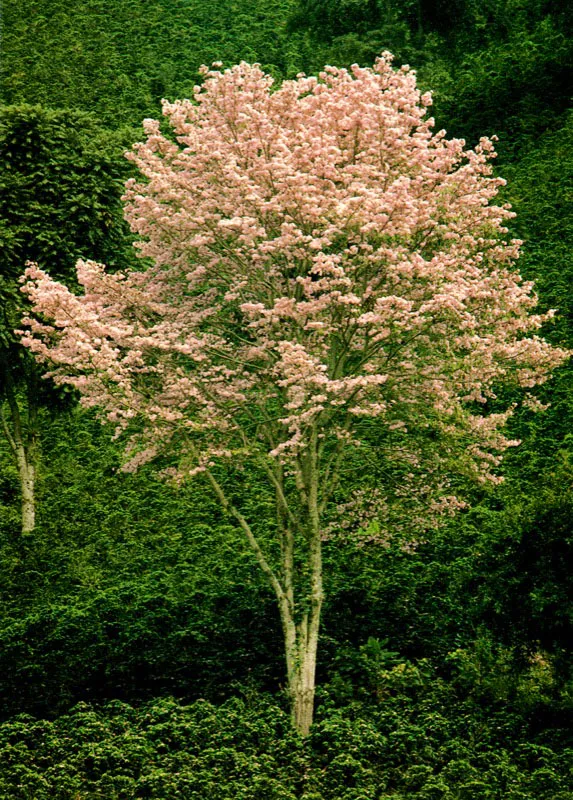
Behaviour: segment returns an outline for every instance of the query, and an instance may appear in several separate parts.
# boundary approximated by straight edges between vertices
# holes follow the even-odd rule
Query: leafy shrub
[[[377,680],[387,683],[391,691],[340,706],[327,686],[321,690],[316,723],[305,741],[292,731],[286,710],[266,695],[248,692],[216,706],[202,699],[185,706],[170,698],[159,699],[136,708],[115,700],[100,708],[81,703],[68,713],[50,721],[21,715],[0,724],[0,797],[42,800],[131,800],[137,798],[163,800],[417,800],[570,800],[573,796],[573,743],[570,731],[562,733],[560,741],[549,747],[556,730],[534,734],[523,716],[505,705],[486,707],[471,696],[461,699],[454,687],[440,679],[424,663],[415,682],[410,679],[419,667],[410,663],[400,670],[397,657],[393,668],[379,672]],[[395,676],[410,676],[403,682]]]

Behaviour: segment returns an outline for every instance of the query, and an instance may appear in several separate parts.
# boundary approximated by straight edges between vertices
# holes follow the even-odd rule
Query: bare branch
[[[237,521],[245,534],[261,568],[266,576],[280,603],[286,602],[286,597],[285,592],[280,582],[266,558],[250,526],[245,518],[242,514],[228,499],[223,489],[210,470],[206,470],[205,474],[209,482],[220,502],[224,510]]]

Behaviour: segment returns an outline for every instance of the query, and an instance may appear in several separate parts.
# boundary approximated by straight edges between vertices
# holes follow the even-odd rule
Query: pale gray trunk
[[[284,611],[281,615],[285,634],[285,650],[293,727],[303,736],[308,735],[313,720],[316,679],[317,655],[323,595],[321,537],[318,495],[318,485],[319,481],[317,439],[316,430],[312,435],[306,462],[299,475],[299,489],[307,510],[307,525],[305,533],[308,550],[309,586],[308,594],[300,599],[305,609],[298,624],[293,621],[293,605],[284,604]],[[294,567],[292,561],[282,565],[287,577],[291,572],[291,576],[285,583],[293,585],[292,574]]]
[[[35,528],[36,505],[35,500],[36,465],[36,437],[37,409],[34,395],[36,386],[32,383],[28,388],[28,405],[26,419],[24,423],[14,385],[10,375],[7,370],[3,376],[5,384],[5,394],[9,412],[10,424],[4,413],[0,401],[0,421],[18,469],[21,491],[21,532],[25,535],[30,534]]]
[[[276,492],[277,518],[281,549],[280,570],[276,571],[268,560],[248,522],[240,511],[230,502],[223,488],[209,469],[205,474],[224,510],[238,522],[277,598],[284,637],[288,687],[293,727],[303,736],[308,735],[313,720],[318,642],[323,596],[321,539],[319,501],[318,435],[314,429],[307,451],[297,464],[295,475],[302,516],[293,513],[284,491],[284,477],[282,467],[277,463],[271,468],[263,457],[262,463]],[[305,551],[303,571],[298,570],[295,559],[295,540]]]
[[[316,678],[316,670],[319,630],[320,624],[320,605],[309,613],[304,616],[303,620],[296,630],[296,642],[291,652],[287,649],[287,668],[289,680],[289,690],[291,706],[291,715],[293,726],[302,736],[307,736],[313,721]]]
[[[29,534],[35,529],[35,465],[31,463],[26,452],[26,448],[22,445],[17,448],[17,459],[21,488],[21,528],[22,534]]]

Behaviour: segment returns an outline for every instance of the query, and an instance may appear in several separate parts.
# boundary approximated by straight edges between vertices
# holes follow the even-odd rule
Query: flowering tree
[[[459,468],[481,481],[497,481],[495,469],[509,441],[500,430],[512,410],[490,414],[486,405],[501,382],[533,388],[567,355],[533,334],[548,317],[529,314],[535,303],[532,287],[511,270],[520,242],[505,239],[509,209],[491,204],[502,181],[491,176],[492,142],[483,138],[475,151],[432,130],[433,121],[425,116],[431,97],[420,94],[407,66],[395,72],[386,54],[371,69],[327,67],[317,78],[301,76],[272,91],[272,79],[245,62],[225,72],[205,70],[205,82],[192,99],[163,105],[175,136],[162,135],[158,121],[146,120],[147,141],[136,145],[130,155],[144,178],[126,184],[126,213],[147,266],[140,271],[108,274],[100,264],[78,261],[78,278],[85,294],[77,297],[32,264],[24,287],[36,310],[22,339],[41,360],[50,362],[53,380],[77,387],[85,405],[96,407],[129,438],[127,470],[168,451],[178,459],[168,471],[179,479],[202,472],[226,512],[240,526],[276,596],[281,616],[294,726],[305,735],[312,722],[317,649],[323,594],[322,541],[337,532],[332,500],[345,495],[340,469],[362,448],[370,447],[372,427],[383,433],[388,459],[407,461],[411,492],[439,491],[427,507],[436,513],[457,503],[438,482],[429,480],[425,464],[457,458]],[[276,499],[276,548],[260,536],[257,519],[249,519],[221,482],[219,462],[226,459],[256,461]]]

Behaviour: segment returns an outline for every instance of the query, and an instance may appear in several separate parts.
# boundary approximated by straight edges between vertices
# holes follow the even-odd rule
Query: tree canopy
[[[513,443],[500,430],[512,410],[485,413],[471,408],[494,399],[500,382],[532,388],[568,355],[533,334],[551,315],[532,315],[532,287],[510,271],[520,243],[504,239],[509,209],[491,203],[502,181],[491,176],[492,142],[483,138],[475,151],[432,131],[428,95],[421,95],[408,68],[393,70],[390,56],[382,56],[372,69],[327,67],[317,78],[300,76],[271,93],[272,79],[244,62],[229,71],[209,71],[191,100],[163,106],[178,143],[162,136],[158,121],[146,120],[147,141],[135,146],[132,157],[145,180],[126,184],[127,220],[142,239],[136,245],[151,266],[128,274],[108,273],[95,262],[78,261],[78,280],[85,294],[76,296],[36,266],[28,267],[25,289],[34,306],[23,341],[39,357],[54,364],[49,375],[80,390],[85,405],[100,408],[120,432],[135,426],[143,431],[131,437],[128,470],[162,454],[180,459],[166,471],[180,479],[203,472],[222,505],[243,531],[276,596],[283,625],[288,677],[295,727],[307,735],[312,718],[316,657],[323,590],[321,547],[331,504],[350,451],[369,444],[363,421],[374,420],[386,436],[387,459],[408,462],[413,491],[430,497],[426,513],[461,504],[445,491],[453,465],[482,481],[495,481],[501,452]],[[223,458],[252,459],[261,465],[275,497],[281,558],[275,566],[252,521],[236,506],[210,468]],[[434,447],[428,447],[429,428],[437,435]]]

